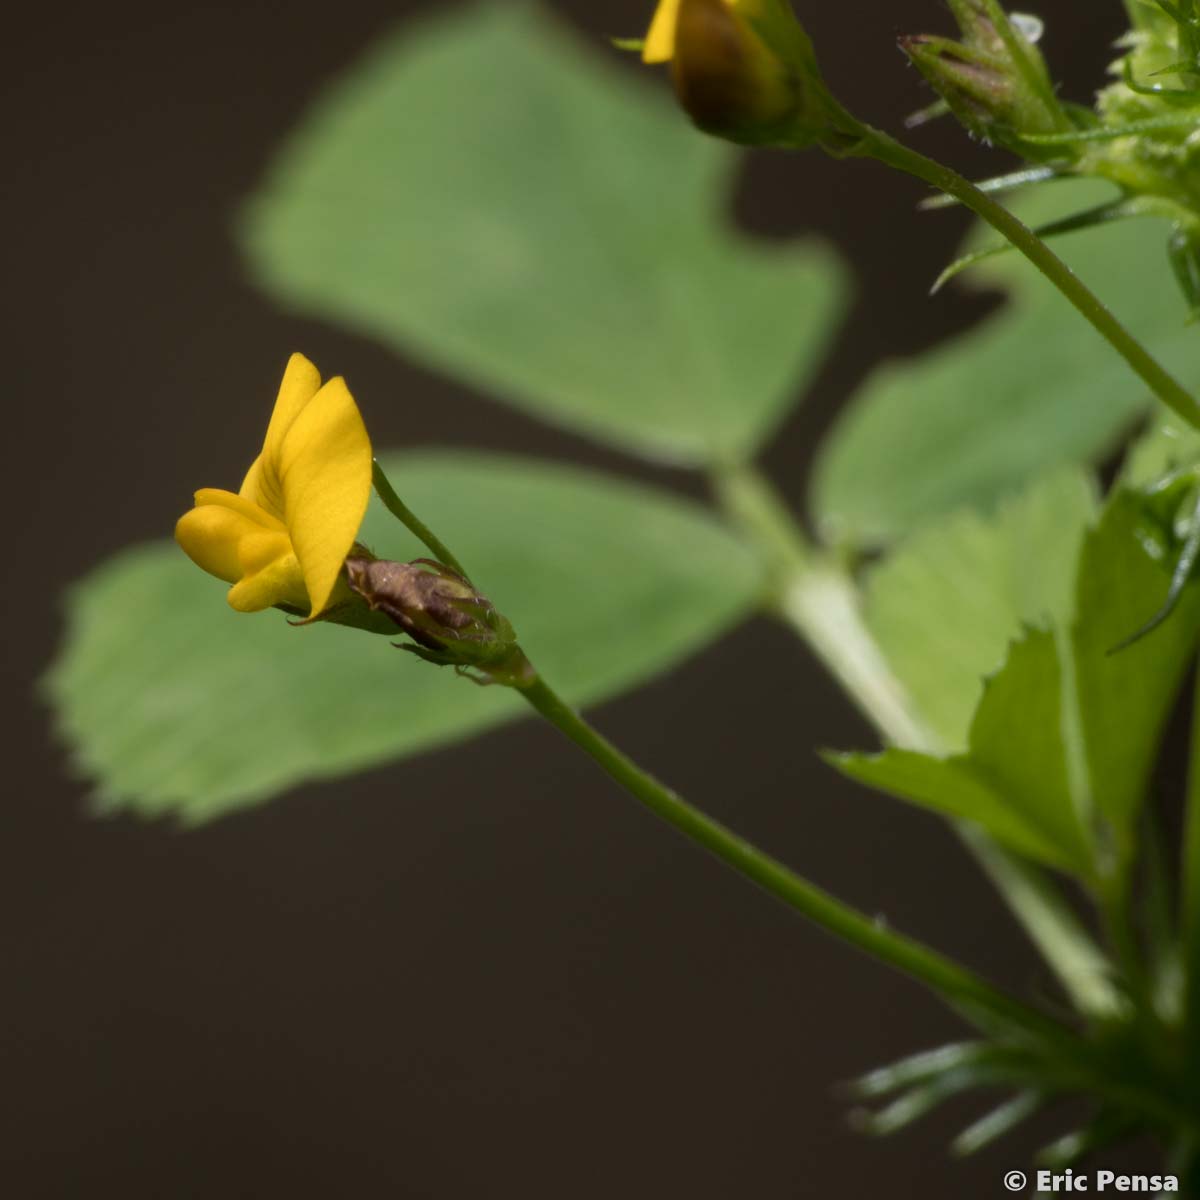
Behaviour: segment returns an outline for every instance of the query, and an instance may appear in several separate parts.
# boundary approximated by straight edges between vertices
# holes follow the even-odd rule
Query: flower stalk
[[[1074,1056],[1077,1048],[1073,1033],[1056,1021],[995,987],[979,976],[942,955],[846,905],[688,803],[608,741],[555,692],[524,655],[505,621],[509,637],[504,649],[522,668],[493,680],[511,686],[540,715],[594,760],[608,775],[660,819],[818,926],[930,988],[964,1016],[986,1028],[1002,1027],[1007,1031],[1058,1045],[1067,1056]],[[396,497],[388,506],[407,527],[425,530],[422,540],[458,563],[447,547]],[[413,633],[411,607],[397,623],[419,641],[420,654],[434,662],[450,662],[429,655],[429,611],[422,611],[419,635]],[[368,564],[350,560],[351,584],[360,594]],[[469,604],[488,603],[473,591],[461,566],[454,568],[462,585],[472,590]],[[388,495],[396,495],[376,463],[376,488],[382,483]],[[444,641],[437,642],[438,652],[446,647]],[[374,568],[399,565],[375,563]],[[444,631],[433,635],[444,640]]]
[[[956,172],[906,146],[881,131],[870,128],[855,152],[910,174],[953,197],[993,227],[1049,280],[1125,361],[1157,398],[1190,425],[1200,429],[1200,403],[1125,327],[1111,311],[1043,240],[995,199]]]
[[[466,571],[450,550],[403,502],[376,459],[372,463],[372,482],[377,495],[392,514],[427,548],[437,561],[447,566],[462,576],[466,576]]]
[[[637,765],[601,735],[539,678],[519,691],[532,708],[593,759],[613,779],[640,801],[648,810],[753,883],[828,932],[925,985],[971,1019],[991,1022],[1065,1046],[1072,1041],[1069,1031],[1049,1017],[1001,991],[961,965],[848,906],[698,810]]]

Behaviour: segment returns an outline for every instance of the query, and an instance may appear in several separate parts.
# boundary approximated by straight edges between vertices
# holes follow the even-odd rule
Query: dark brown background
[[[473,442],[597,463],[691,489],[691,479],[637,467],[505,410],[364,340],[280,315],[245,283],[227,232],[229,217],[309,98],[384,29],[431,4],[296,2],[288,5],[31,5],[6,32],[6,383],[5,488],[5,799],[0,810],[0,1192],[11,1197],[324,1196],[484,1197],[1001,1195],[1004,1170],[1028,1167],[1034,1138],[1024,1134],[964,1165],[945,1156],[946,1139],[979,1108],[961,1106],[897,1140],[872,1143],[849,1131],[836,1083],[885,1060],[959,1035],[959,1024],[922,991],[827,939],[655,824],[551,732],[531,724],[354,780],[318,786],[190,835],[128,819],[92,822],[32,689],[61,635],[60,588],[132,540],[165,535],[197,480],[261,434],[255,406],[220,405],[221,395],[268,389],[294,346],[350,375],[360,397],[405,396],[404,406],[367,403],[377,441]],[[837,780],[808,747],[870,744],[870,733],[789,635],[757,621],[652,687],[595,714],[616,741],[704,806],[848,899],[1016,986],[1039,984],[1040,967],[953,839],[934,822]],[[882,354],[910,353],[987,306],[924,291],[961,229],[959,215],[916,216],[917,187],[878,168],[809,156],[749,158],[736,217],[768,238],[811,226],[828,234],[856,264],[864,296],[815,390],[769,457],[769,468],[798,502],[814,442],[854,382]],[[937,0],[861,0],[805,6],[830,77],[855,109],[889,127],[929,97],[893,48],[896,33],[950,27]],[[1047,0],[1048,50],[1069,96],[1088,98],[1122,22],[1118,0]],[[559,5],[591,33],[639,31],[650,1],[576,2]],[[974,173],[1006,165],[945,125],[915,139]]]

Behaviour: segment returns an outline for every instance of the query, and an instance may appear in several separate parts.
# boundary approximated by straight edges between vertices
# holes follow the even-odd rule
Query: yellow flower
[[[658,6],[643,44],[643,61],[648,64],[669,63],[676,55],[681,12],[685,6],[685,0],[659,0]],[[752,21],[778,19],[778,0],[716,0],[708,5],[689,5],[689,11],[707,7],[718,12],[722,9],[731,14],[740,9]]]
[[[668,63],[679,103],[701,130],[739,143],[796,147],[839,134],[842,114],[822,82],[810,40],[794,14],[790,0],[660,0],[641,50],[645,63]],[[861,131],[851,129],[851,141]]]
[[[227,601],[237,611],[254,612],[281,604],[318,615],[328,607],[366,511],[372,480],[372,452],[369,438],[354,399],[340,376],[323,385],[316,367],[302,355],[294,354],[288,362],[260,455],[251,466],[237,494],[218,489],[196,491],[194,508],[177,521],[175,536],[182,549],[200,568],[232,584]]]

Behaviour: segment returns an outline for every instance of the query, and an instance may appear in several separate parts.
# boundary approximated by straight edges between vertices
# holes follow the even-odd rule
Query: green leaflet
[[[1076,565],[1083,532],[1097,510],[1095,487],[1088,474],[1077,468],[1065,468],[1038,480],[1019,494],[1007,497],[989,514],[963,510],[938,519],[901,544],[867,575],[866,618],[871,630],[923,719],[948,751],[963,750],[984,677],[996,671],[1022,625],[1064,624],[1073,613]]]
[[[948,758],[892,750],[877,756],[839,755],[830,760],[854,778],[950,816],[974,821],[1002,844],[1033,859],[1087,878],[1127,864],[1163,727],[1196,645],[1200,612],[1200,589],[1191,584],[1174,614],[1153,633],[1114,654],[1112,649],[1155,614],[1167,594],[1172,563],[1156,560],[1141,537],[1148,507],[1141,493],[1120,488],[1108,499],[1096,527],[1083,534],[1081,549],[1066,556],[1078,564],[1070,597],[1063,595],[1060,576],[1045,597],[1044,614],[1056,628],[1032,631],[1012,647],[1004,667],[986,685],[971,722],[966,751]],[[938,679],[966,697],[954,657],[953,607],[971,594],[954,573],[972,566],[986,577],[1005,539],[991,538],[992,560],[951,552],[942,559],[948,575],[924,559],[928,591],[901,590],[906,571],[884,564],[883,601],[915,619],[915,600],[922,595],[931,606],[924,626],[913,624],[911,638],[939,665],[915,676],[915,654],[902,677],[916,693],[937,698]],[[996,623],[1005,608],[992,602],[995,583],[981,588],[977,613]],[[1030,576],[1052,560],[1042,553],[1027,558]],[[979,527],[961,546],[987,547]],[[996,626],[982,622],[972,638],[985,641]],[[1078,532],[1085,506],[1064,521]],[[947,595],[940,609],[933,599],[937,580]],[[905,646],[895,625],[892,652]],[[1043,499],[1053,494],[1048,482],[1041,485]],[[968,654],[974,642],[961,643]]]
[[[1043,864],[1086,877],[1092,873],[1090,846],[1073,803],[1061,716],[1063,679],[1052,632],[1035,630],[1013,645],[1003,668],[988,682],[971,726],[968,752],[948,759],[893,749],[878,755],[832,755],[829,760],[850,777],[943,814],[978,824],[1003,845]]]
[[[1125,850],[1134,836],[1138,814],[1145,799],[1162,729],[1195,648],[1200,617],[1200,589],[1190,584],[1174,614],[1152,634],[1113,655],[1111,649],[1151,618],[1164,601],[1169,585],[1171,564],[1153,561],[1137,534],[1142,518],[1142,499],[1134,492],[1119,489],[1109,500],[1099,526],[1086,538],[1081,556],[1076,597],[1076,619],[1070,634],[1075,676],[1080,729],[1084,742],[1089,802],[1115,838],[1117,851]]]
[[[391,648],[387,639],[326,625],[292,629],[281,614],[241,615],[226,608],[223,584],[200,573],[172,543],[152,543],[123,552],[79,583],[70,594],[66,642],[46,684],[59,726],[81,771],[95,781],[97,805],[104,811],[130,809],[147,816],[171,813],[192,824],[271,797],[302,781],[332,777],[449,743],[526,711],[518,697],[501,688],[481,688]],[[761,585],[758,564],[718,522],[692,503],[600,475],[530,460],[481,454],[417,452],[388,457],[384,466],[413,508],[435,524],[500,609],[512,617],[527,651],[552,683],[576,703],[594,703],[661,673],[714,638],[753,607]],[[361,537],[380,554],[412,559],[424,550],[376,503]]]
[[[868,379],[822,447],[811,492],[813,513],[828,538],[861,547],[889,544],[923,523],[964,506],[981,507],[1056,465],[1089,461],[1104,453],[1146,406],[1145,388],[1094,331],[1024,258],[1011,254],[982,263],[967,279],[1008,293],[1008,304],[972,331],[910,362],[884,364]],[[1164,224],[1140,218],[1054,239],[1054,248],[1149,348],[1184,380],[1200,377],[1200,339],[1184,323],[1186,315],[1167,262]],[[1102,184],[1072,182],[1039,188],[1012,206],[1030,224],[1088,207],[1111,194]],[[974,244],[990,244],[997,236],[987,230],[975,234]],[[953,293],[930,303],[953,303]]]
[[[268,293],[289,307],[369,335],[546,420],[646,456],[697,466],[751,455],[798,400],[845,305],[844,273],[831,252],[815,242],[762,246],[733,231],[726,207],[738,155],[732,148],[691,131],[657,83],[620,70],[606,44],[589,48],[540,7],[509,0],[460,7],[375,47],[360,65],[322,97],[282,151],[241,224],[250,269]]]

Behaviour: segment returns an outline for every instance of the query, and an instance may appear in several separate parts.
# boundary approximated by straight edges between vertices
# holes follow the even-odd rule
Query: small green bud
[[[926,35],[912,35],[899,39],[900,47],[922,74],[944,99],[952,111],[971,133],[992,141],[999,125],[1004,124],[1003,117],[1013,106],[1013,80],[1003,65],[990,56],[977,53],[949,39]]]
[[[406,563],[360,557],[346,559],[346,573],[350,588],[375,612],[382,613],[417,644],[402,647],[431,663],[453,666],[462,673],[478,672],[483,678],[476,681],[522,686],[530,682],[534,673],[519,646],[511,624],[467,578],[443,564],[425,558]]]
[[[743,144],[800,146],[822,141],[841,143],[858,138],[858,126],[836,103],[822,80],[810,41],[786,0],[662,0],[643,53],[647,62],[670,61],[672,79],[680,104],[701,130]]]
[[[1033,18],[1006,14],[995,0],[949,0],[964,39],[960,42],[938,36],[920,35],[900,38],[900,47],[973,135],[1007,146],[1032,159],[1062,154],[1061,148],[1050,149],[1022,142],[1022,134],[1050,134],[1070,127],[1071,123],[1056,96],[1043,58],[1036,44],[1042,28]]]

